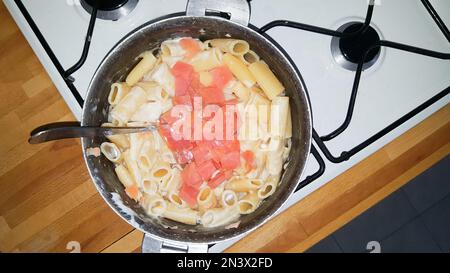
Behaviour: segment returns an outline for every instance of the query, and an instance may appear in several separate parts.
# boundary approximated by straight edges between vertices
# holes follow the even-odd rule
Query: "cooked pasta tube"
[[[154,141],[150,140],[147,140],[143,143],[138,156],[137,159],[138,166],[143,170],[147,170],[148,171],[152,169],[157,159],[157,153],[155,148]]]
[[[204,71],[210,70],[216,67],[221,65],[222,59],[222,54],[219,49],[215,48],[200,52],[189,61],[190,64],[194,67],[195,71],[199,72]]]
[[[261,199],[260,199],[255,191],[251,191],[240,200],[238,201],[238,205],[239,213],[242,214],[249,214],[255,211],[256,209],[259,205],[261,201]]]
[[[167,202],[160,196],[156,194],[151,194],[153,195],[145,195],[144,198],[144,204],[146,211],[149,215],[156,216],[161,216],[166,210],[168,206]]]
[[[282,147],[278,150],[276,150],[267,152],[266,168],[271,175],[277,175],[281,173],[283,166],[283,160],[282,156],[283,152],[283,147]]]
[[[147,94],[142,88],[135,86],[130,91],[111,111],[111,116],[123,124],[127,123],[136,110],[145,103],[147,99],[146,100]]]
[[[216,198],[220,199],[221,196],[224,190],[225,185],[224,184],[226,183],[223,183],[221,184],[215,188],[214,189],[213,191],[216,196]]]
[[[119,162],[121,159],[122,154],[121,153],[120,149],[113,143],[107,142],[103,142],[100,146],[101,153],[102,152],[105,156],[106,158],[112,162]]]
[[[278,97],[273,98],[270,108],[270,131],[271,135],[276,137],[285,138],[287,129],[288,115],[290,115],[289,108],[289,97],[284,96],[282,97],[276,96]]]
[[[131,154],[130,154],[129,150],[128,150],[123,153],[123,158],[129,172],[133,178],[134,181],[137,182],[141,182],[141,172],[139,168],[135,159],[131,158]]]
[[[242,55],[248,52],[250,48],[249,43],[243,40],[231,39],[211,39],[213,40],[209,40],[209,45],[213,46],[218,48],[224,52],[230,53],[236,55]]]
[[[132,187],[133,185],[137,185],[136,184],[133,177],[131,175],[127,168],[122,164],[115,166],[115,171],[119,180],[124,186],[126,188]]]
[[[116,105],[127,95],[130,90],[130,87],[125,83],[114,83],[111,85],[111,89],[108,97],[108,101],[110,105]]]
[[[256,190],[262,186],[263,185],[263,181],[259,179],[251,179],[244,177],[242,178],[237,178],[233,179],[230,181],[225,185],[225,189],[230,190],[232,190],[236,192],[246,192],[254,190]]]
[[[200,221],[203,226],[206,227],[215,227],[223,225],[235,220],[239,217],[239,210],[237,206],[233,206],[231,207],[217,208],[213,208],[206,211],[203,215]]]
[[[185,55],[186,52],[180,44],[180,39],[170,39],[172,40],[167,40],[162,43],[161,46],[161,50],[162,56],[181,56]]]
[[[180,208],[186,208],[187,206],[186,202],[179,196],[177,192],[169,192],[167,196],[168,196],[168,200],[174,205]]]
[[[190,225],[196,225],[199,218],[198,212],[189,208],[181,208],[169,202],[166,211],[161,215],[167,218],[172,220]]]
[[[260,58],[254,51],[250,50],[249,51],[242,55],[240,55],[238,56],[240,60],[244,62],[244,63],[248,65],[258,61],[260,60]]]
[[[172,175],[172,169],[170,168],[170,164],[167,162],[161,161],[157,161],[150,172],[150,176],[154,179],[158,181],[160,181],[160,185],[166,185],[169,181]]]
[[[147,94],[147,100],[152,101],[166,101],[169,97],[169,95],[158,82],[150,81],[148,82],[138,82],[136,85],[142,88]]]
[[[277,96],[281,94],[285,89],[284,87],[265,62],[261,61],[257,61],[249,65],[249,69],[259,85],[270,100],[273,100]]]
[[[173,168],[175,169],[170,169],[170,173],[167,180],[163,178],[161,181],[160,186],[161,191],[168,192],[175,192],[179,190],[181,179],[181,174],[180,170]]]
[[[233,92],[237,97],[243,101],[247,101],[249,99],[251,90],[243,85],[239,80],[233,87]]]
[[[136,84],[140,79],[153,68],[157,61],[157,60],[151,51],[146,51],[141,55],[142,59],[139,62],[132,70],[128,75],[126,79],[126,83],[130,86],[132,86]]]
[[[129,139],[130,145],[129,152],[131,159],[137,162],[139,156],[141,152],[142,145],[143,145],[145,140],[142,136],[141,133],[132,133],[134,134],[129,134]]]
[[[235,192],[231,190],[224,190],[221,196],[220,201],[221,205],[224,207],[232,207],[237,205],[238,199],[238,198]]]
[[[149,122],[153,122],[157,121],[162,113],[162,106],[161,102],[157,101],[158,102],[148,102],[144,104],[132,115],[130,120],[135,121]]]
[[[260,199],[264,199],[272,195],[275,191],[277,187],[278,183],[278,179],[270,178],[269,178],[259,190],[258,188],[257,194]]]
[[[250,71],[246,64],[244,63],[236,57],[231,54],[227,53],[222,57],[223,61],[230,70],[234,76],[242,82],[245,86],[249,88],[253,86],[255,84],[256,80],[254,76]]]
[[[168,65],[172,68],[178,61],[182,61],[183,60],[183,56],[178,56],[162,55],[161,57],[162,61]]]
[[[154,180],[148,173],[143,176],[141,183],[143,191],[148,194],[154,194],[158,193],[159,187],[159,181],[155,180]]]
[[[197,196],[197,202],[200,210],[203,211],[207,209],[215,207],[217,203],[216,197],[213,191],[210,187],[203,187],[199,192]]]
[[[255,92],[251,92],[249,100],[246,107],[247,109],[250,107],[256,107],[256,115],[258,115],[254,118],[257,119],[257,123],[260,130],[263,130],[259,133],[269,132],[270,109],[271,111],[270,106],[271,106],[270,101],[266,99],[263,95],[260,94]]]
[[[129,148],[129,144],[128,137],[125,135],[110,135],[105,137],[113,143],[117,145],[116,146],[123,150]],[[115,125],[111,123],[104,123],[103,122],[102,127],[114,127]]]
[[[160,63],[162,64],[157,65],[154,69],[150,76],[150,80],[157,82],[169,95],[173,97],[175,94],[175,79],[170,70],[169,66],[164,63]]]

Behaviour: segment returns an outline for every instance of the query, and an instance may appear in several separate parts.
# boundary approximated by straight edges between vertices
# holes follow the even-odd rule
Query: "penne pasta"
[[[179,222],[190,225],[196,225],[198,220],[199,220],[199,216],[198,212],[192,209],[188,208],[181,208],[176,206],[171,203],[168,203],[167,208],[162,215],[166,218]]]
[[[111,89],[109,94],[108,99],[109,104],[113,106],[118,104],[128,93],[130,91],[130,87],[125,83],[114,83],[111,85]]]
[[[124,165],[120,164],[115,167],[115,171],[119,180],[124,186],[126,188],[132,187],[133,185],[137,185],[136,184],[133,177],[132,177],[130,173]]]
[[[221,196],[220,202],[223,208],[224,207],[233,207],[237,205],[238,199],[238,198],[235,192],[231,190],[224,190]]]
[[[129,144],[128,137],[125,135],[109,135],[105,137],[118,147],[123,150],[129,148]],[[114,127],[115,125],[111,123],[104,123],[103,122],[102,127]]]
[[[166,55],[162,55],[162,62],[166,63],[171,69],[178,61],[182,61],[183,60],[183,56],[176,56]]]
[[[157,121],[162,113],[162,106],[161,102],[148,102],[144,104],[131,116],[130,120],[132,121],[153,122]]]
[[[142,179],[141,183],[143,191],[148,194],[157,194],[159,190],[159,182],[160,181],[154,180],[147,172]]]
[[[213,39],[208,41],[208,44],[214,47],[218,48],[224,52],[233,54],[234,55],[243,55],[249,51],[250,48],[249,43],[243,40],[231,39]]]
[[[216,206],[217,202],[216,197],[214,193],[211,189],[211,188],[207,186],[201,189],[197,196],[197,201],[200,211],[204,211],[205,210]]]
[[[214,68],[221,65],[222,61],[222,53],[217,48],[213,48],[199,53],[190,60],[189,62],[194,68],[196,72],[206,71]]]
[[[137,163],[141,170],[150,171],[153,167],[157,159],[156,155],[157,153],[155,148],[155,144],[153,139],[149,139],[145,141],[144,142],[141,147],[140,152],[137,158]]]
[[[251,91],[250,89],[246,87],[239,81],[233,87],[233,92],[237,97],[243,101],[247,101],[250,97],[250,93]]]
[[[255,211],[256,209],[259,205],[261,201],[261,199],[260,199],[255,191],[252,191],[245,195],[244,198],[238,201],[238,209],[240,214],[249,214]]]
[[[157,65],[150,75],[149,78],[151,80],[158,83],[164,90],[166,92],[172,97],[175,95],[175,79],[170,70],[169,66],[164,63],[160,63],[162,64]]]
[[[137,163],[139,155],[140,155],[142,146],[144,143],[145,139],[142,135],[142,133],[136,133],[132,134],[129,134],[129,137],[130,147],[128,151],[132,160],[136,161],[136,163]]]
[[[177,194],[179,193],[173,192],[169,192],[168,194],[168,198],[171,203],[176,206],[180,208],[186,208],[187,206],[186,202]]]
[[[272,136],[276,137],[285,138],[287,129],[286,127],[288,120],[288,116],[290,115],[289,108],[289,97],[275,97],[272,101],[270,108],[270,132]]]
[[[226,184],[225,187],[226,190],[231,190],[237,192],[246,192],[256,190],[262,186],[263,182],[259,179],[250,179],[246,177],[242,177],[244,178],[237,178],[233,179]]]
[[[167,209],[168,205],[166,201],[160,196],[155,194],[151,194],[153,195],[145,195],[144,198],[144,207],[149,215],[157,217],[162,215]]]
[[[157,161],[150,172],[150,176],[154,179],[160,182],[160,185],[162,185],[162,187],[166,187],[166,185],[170,180],[172,176],[172,170],[169,163],[162,161]]]
[[[145,92],[142,88],[138,87],[133,87],[130,91],[111,111],[111,115],[113,119],[117,120],[120,124],[125,124],[129,121],[131,117],[136,111],[138,109],[147,101],[146,97],[147,97]]]
[[[245,86],[249,88],[253,86],[255,84],[256,80],[254,76],[250,71],[246,64],[231,54],[228,53],[223,55],[223,61],[237,79],[239,79],[244,85]]]
[[[223,225],[235,220],[239,217],[239,210],[237,206],[232,206],[234,207],[214,208],[210,209],[205,212],[200,220],[201,224],[205,227],[215,227]]]
[[[106,158],[112,162],[119,162],[121,159],[122,155],[120,149],[113,143],[107,142],[103,142],[100,146],[101,153],[102,152],[105,156]]]
[[[266,167],[270,175],[279,175],[281,172],[283,168],[283,160],[282,155],[284,151],[283,150],[283,146],[280,146],[280,148],[270,151],[266,152],[267,158],[266,163]]]
[[[243,54],[238,56],[240,60],[244,62],[245,64],[249,65],[256,62],[260,60],[260,58],[254,51],[250,50],[249,51]]]
[[[142,58],[139,62],[132,70],[128,75],[126,79],[126,83],[127,83],[129,87],[134,85],[143,78],[145,74],[149,72],[154,66],[155,65],[157,60],[151,51],[146,51],[139,57],[143,57]]]
[[[222,184],[215,188],[214,189],[213,191],[216,196],[217,199],[221,199],[220,198],[224,190],[224,183],[222,183]]]
[[[268,179],[260,189],[258,189],[257,194],[260,199],[264,199],[272,195],[275,191],[277,187],[278,181],[278,179],[271,178],[273,179]]]
[[[167,100],[169,97],[169,95],[163,88],[159,83],[152,81],[149,81],[145,82],[139,82],[135,85],[140,87],[146,92],[148,101],[158,101],[162,102]]]
[[[162,43],[161,46],[161,50],[162,56],[166,56],[165,57],[169,56],[176,57],[180,57],[184,56],[186,52],[180,44],[180,39],[170,39],[172,40],[167,40]]]
[[[258,84],[262,89],[268,98],[272,100],[279,95],[284,91],[284,87],[274,74],[270,69],[267,64],[261,61],[257,61],[249,65],[248,69],[256,80]]]
[[[141,172],[137,164],[136,160],[132,158],[129,150],[128,150],[123,153],[123,158],[129,172],[131,176],[135,182],[140,182],[142,181],[141,177]],[[141,186],[143,185],[138,185]]]
[[[168,192],[175,192],[179,190],[180,186],[181,178],[181,174],[179,170],[177,169],[170,169],[170,174],[167,180],[163,178],[161,181],[160,186],[161,191]]]

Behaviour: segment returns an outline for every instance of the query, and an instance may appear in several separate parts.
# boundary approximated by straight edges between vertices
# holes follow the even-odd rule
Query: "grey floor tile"
[[[396,230],[413,219],[417,214],[416,210],[411,205],[404,193],[401,191],[396,191],[379,203],[340,229],[333,234],[338,244],[344,252],[368,252],[366,248],[368,242],[373,241],[381,241]]]
[[[445,253],[450,253],[450,194],[434,206],[425,212],[420,216],[431,233],[434,239]]]
[[[418,217],[395,232],[388,237],[384,240],[380,242],[381,248],[381,253],[438,253],[442,252],[437,243],[433,239],[432,235],[425,226],[421,219]]]
[[[334,236],[330,235],[322,240],[312,247],[305,252],[308,253],[342,253],[342,251],[336,241],[333,237]]]
[[[424,211],[450,193],[450,156],[448,156],[418,176],[408,183],[402,188],[416,210],[420,213]]]

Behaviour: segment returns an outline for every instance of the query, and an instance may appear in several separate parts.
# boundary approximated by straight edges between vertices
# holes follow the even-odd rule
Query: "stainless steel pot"
[[[185,225],[166,219],[157,219],[147,216],[139,204],[129,198],[126,194],[114,171],[114,165],[104,157],[87,156],[86,148],[97,147],[106,139],[99,137],[82,139],[84,157],[91,177],[101,195],[114,211],[130,224],[145,233],[143,252],[157,252],[171,250],[190,252],[206,252],[209,244],[225,241],[252,231],[272,217],[295,190],[305,166],[311,143],[311,115],[309,103],[301,77],[295,66],[279,46],[267,36],[259,34],[252,26],[248,26],[250,12],[248,3],[244,0],[225,1],[213,0],[204,1],[192,0],[188,2],[186,15],[176,15],[145,24],[124,37],[107,55],[96,71],[90,84],[84,106],[82,118],[82,126],[97,126],[107,121],[108,105],[107,99],[111,83],[124,80],[136,62],[136,57],[146,50],[157,49],[163,40],[183,36],[188,36],[205,40],[215,38],[231,37],[248,41],[252,49],[265,60],[286,88],[286,94],[290,97],[293,129],[292,147],[289,158],[289,164],[275,193],[263,202],[257,210],[251,214],[241,216],[238,228],[227,229],[223,227],[211,228]],[[231,15],[230,20],[217,17],[205,16],[205,10],[225,12]]]

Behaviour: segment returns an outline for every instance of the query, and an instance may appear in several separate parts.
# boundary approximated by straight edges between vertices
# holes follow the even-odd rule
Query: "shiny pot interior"
[[[135,227],[158,239],[192,243],[213,243],[232,238],[254,229],[265,221],[278,210],[294,191],[298,183],[304,168],[311,144],[311,117],[308,99],[299,73],[281,50],[265,37],[250,28],[219,18],[201,17],[175,16],[149,23],[133,31],[118,43],[107,55],[96,72],[89,87],[83,111],[82,125],[98,125],[107,121],[108,105],[107,99],[111,83],[119,81],[123,81],[128,73],[137,62],[137,56],[146,50],[157,49],[163,40],[184,36],[189,36],[203,40],[228,37],[243,39],[249,42],[250,46],[271,68],[286,88],[286,93],[291,99],[291,109],[293,130],[292,147],[289,159],[289,164],[275,193],[264,201],[254,213],[240,217],[240,223],[238,228],[225,229],[224,227],[210,228],[181,224],[164,218],[156,219],[146,215],[143,209],[126,195],[123,188],[114,171],[114,165],[103,156],[98,157],[86,156],[85,149],[92,147],[98,147],[105,139],[101,137],[95,138],[86,138],[82,140],[85,158],[89,171],[98,190],[109,205],[123,218]]]

